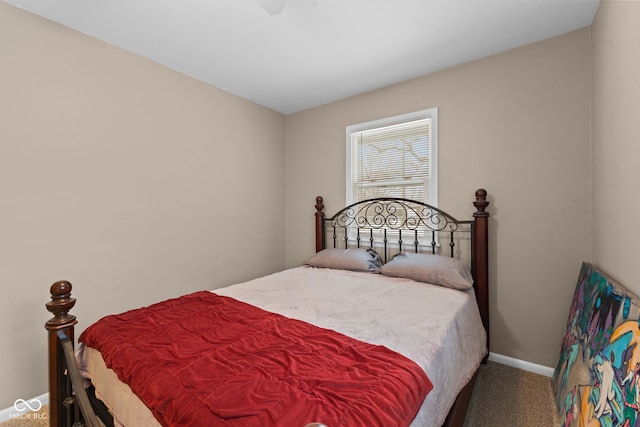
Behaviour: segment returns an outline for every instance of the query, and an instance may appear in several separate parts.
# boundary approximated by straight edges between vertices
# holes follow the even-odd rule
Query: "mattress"
[[[372,344],[383,345],[409,358],[422,367],[434,385],[413,422],[411,427],[438,425],[443,423],[458,393],[472,377],[486,354],[486,334],[481,321],[473,290],[463,291],[377,274],[302,266],[239,284],[214,290],[216,294],[231,297],[272,312],[330,329]],[[82,370],[95,386],[97,396],[104,402],[114,415],[117,425],[134,426],[141,425],[148,426],[159,425],[149,410],[114,373],[106,367],[98,351],[81,345],[78,353]]]

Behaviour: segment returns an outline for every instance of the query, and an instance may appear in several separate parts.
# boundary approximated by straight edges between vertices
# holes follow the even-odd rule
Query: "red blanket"
[[[374,346],[310,324],[265,311],[245,303],[208,292],[197,293],[102,319],[87,329],[79,340],[100,351],[106,363],[151,410],[163,426],[274,426],[301,427],[316,420],[333,427],[366,426],[409,426],[432,385],[423,370],[412,361],[382,346]]]

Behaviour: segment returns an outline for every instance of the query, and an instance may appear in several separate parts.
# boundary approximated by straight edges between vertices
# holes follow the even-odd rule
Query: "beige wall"
[[[581,261],[589,259],[590,225],[590,103],[589,28],[558,37],[372,92],[288,116],[286,122],[286,187],[287,221],[286,262],[288,266],[297,265],[313,252],[313,232],[309,225],[316,195],[326,196],[327,213],[332,213],[345,203],[345,129],[348,125],[433,107],[439,107],[439,205],[457,217],[471,217],[474,190],[481,186],[489,191],[492,215],[490,251],[491,307],[491,351],[504,355],[551,367],[555,366],[570,302]]]
[[[640,122],[640,56],[639,52],[640,30],[640,2],[606,1],[601,2],[592,27],[592,52],[593,56],[592,75],[592,100],[593,108],[592,129],[593,163],[592,170],[593,204],[592,208],[593,262],[635,293],[640,295],[640,263],[638,259],[640,239],[640,229],[636,224],[636,218],[640,212],[639,184],[640,180],[640,142],[638,126]]]
[[[199,289],[219,287],[284,268],[284,219],[281,214],[284,203],[284,116],[275,112],[68,29],[0,2],[0,286],[2,290],[0,333],[0,409],[10,407],[16,399],[37,396],[47,391],[45,321],[50,317],[44,308],[51,282],[64,278],[73,282],[78,303],[74,311],[80,320],[79,331],[102,316]],[[237,207],[248,204],[255,208],[269,229],[252,225],[256,214]],[[232,219],[244,229],[233,230],[229,224]]]

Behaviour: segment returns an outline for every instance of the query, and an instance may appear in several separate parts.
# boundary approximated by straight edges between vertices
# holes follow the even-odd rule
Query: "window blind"
[[[432,120],[430,117],[351,133],[352,161],[351,170],[352,194],[356,200],[362,200],[379,197],[401,197],[431,203],[432,156]]]

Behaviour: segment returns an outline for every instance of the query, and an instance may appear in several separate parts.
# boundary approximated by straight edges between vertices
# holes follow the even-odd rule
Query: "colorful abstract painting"
[[[637,346],[640,339],[639,321],[640,317],[640,300],[623,287],[617,284],[591,264],[583,263],[570,309],[558,364],[555,370],[552,385],[563,426],[598,427],[640,427],[640,351]]]

